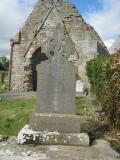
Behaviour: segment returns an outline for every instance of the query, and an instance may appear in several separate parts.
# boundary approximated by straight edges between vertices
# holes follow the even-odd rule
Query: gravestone
[[[75,102],[76,86],[76,67],[72,63],[67,60],[70,55],[73,54],[70,49],[71,43],[65,44],[66,40],[63,38],[64,30],[59,31],[63,27],[57,27],[57,30],[55,30],[53,36],[49,38],[46,54],[48,60],[37,65],[37,94],[36,107],[34,112],[30,118],[30,127],[26,126],[18,135],[18,143],[31,143],[44,144],[48,144],[79,145],[89,145],[89,138],[87,134],[80,134],[80,117],[76,115],[76,106]],[[65,49],[67,45],[67,50]],[[29,134],[28,132],[29,129]]]
[[[76,114],[75,96],[76,76],[76,67],[71,64],[67,62],[63,62],[65,61],[58,55],[51,60],[45,63],[40,64],[37,66],[38,80],[38,91],[36,112],[47,113],[70,114]]]
[[[78,97],[84,94],[84,88],[83,83],[79,80],[77,80],[76,83],[76,97]]]
[[[79,132],[80,130],[80,121],[79,117],[75,115],[76,113],[75,97],[76,91],[75,92],[76,80],[76,67],[71,63],[66,60],[65,56],[61,55],[59,51],[61,43],[61,42],[56,39],[61,39],[55,36],[54,37],[50,39],[53,40],[52,45],[53,47],[48,50],[48,54],[52,55],[49,60],[38,65],[37,66],[38,83],[37,96],[37,100],[36,109],[32,116],[30,121],[30,125],[34,130],[39,131],[43,131],[47,129],[49,131],[54,131],[56,130],[60,132]]]

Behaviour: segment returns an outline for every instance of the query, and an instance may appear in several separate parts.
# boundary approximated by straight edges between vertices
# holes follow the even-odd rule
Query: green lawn
[[[79,116],[94,116],[95,109],[99,107],[99,103],[98,102],[94,96],[88,96],[86,97],[77,97],[76,100],[77,109],[77,113],[81,115]]]
[[[15,99],[17,100],[11,99],[13,100],[4,100],[0,102],[0,135],[16,135],[21,128],[26,124],[27,124],[29,120],[29,116],[31,112],[32,112],[35,105],[35,100],[33,99]]]
[[[17,134],[23,126],[29,122],[29,117],[35,106],[35,101],[32,97],[31,99],[18,99],[4,100],[0,101],[0,135],[17,135]],[[89,113],[90,103],[87,99],[86,97],[79,97],[81,98],[76,98],[77,109],[77,113],[81,115],[85,115]]]

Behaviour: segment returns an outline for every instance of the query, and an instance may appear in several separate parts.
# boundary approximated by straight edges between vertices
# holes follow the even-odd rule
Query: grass
[[[24,125],[29,123],[29,117],[35,106],[35,99],[31,98],[32,99],[16,99],[4,100],[0,101],[0,135],[17,135],[17,134]],[[90,103],[87,99],[86,97],[78,97],[80,98],[76,98],[77,109],[77,113],[81,115],[81,116],[84,115],[88,114],[90,111]]]
[[[98,107],[98,103],[94,96],[88,96],[86,97],[77,97],[76,100],[77,109],[77,113],[81,115],[79,116],[92,116],[94,113],[96,107]]]
[[[15,99],[17,100],[11,99],[13,100],[4,100],[0,102],[0,134],[3,135],[17,135],[17,134],[22,127],[26,124],[27,124],[29,120],[29,116],[33,110],[35,104],[35,100],[33,99]]]
[[[81,115],[82,116],[87,114],[88,112],[89,114],[89,107],[88,109],[89,106],[85,98],[86,97],[77,97],[76,99],[77,109],[77,113]]]

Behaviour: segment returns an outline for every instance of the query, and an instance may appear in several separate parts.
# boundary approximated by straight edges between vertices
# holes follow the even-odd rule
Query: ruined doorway
[[[32,89],[33,91],[37,91],[37,75],[36,66],[42,62],[43,61],[49,60],[48,59],[48,58],[45,53],[43,53],[41,52],[41,48],[40,48],[36,50],[31,59],[31,67],[32,73],[31,77]]]

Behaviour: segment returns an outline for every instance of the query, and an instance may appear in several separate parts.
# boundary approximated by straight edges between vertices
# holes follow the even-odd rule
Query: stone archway
[[[37,75],[36,66],[42,62],[43,61],[49,60],[48,59],[48,58],[45,53],[43,53],[41,52],[41,48],[38,48],[33,54],[30,60],[31,62],[31,78],[32,90],[35,91],[37,90]]]
[[[24,81],[23,86],[24,84],[24,90],[27,91],[36,91],[37,89],[37,78],[36,65],[42,63],[40,62],[45,61],[49,59],[44,52],[41,51],[41,47],[38,47],[35,51],[35,47],[33,52],[33,49],[29,51],[25,58],[24,65]]]

